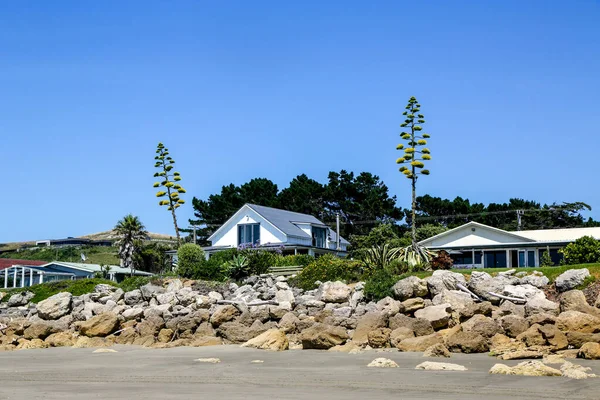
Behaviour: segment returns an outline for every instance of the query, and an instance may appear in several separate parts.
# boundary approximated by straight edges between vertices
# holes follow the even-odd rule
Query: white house
[[[592,236],[600,241],[600,227],[513,231],[507,231],[475,222],[470,222],[422,241],[419,243],[432,250],[446,250],[453,259],[456,267],[476,268],[531,267],[539,266],[543,252],[548,250],[553,262],[557,265],[563,256],[557,250],[584,236]]]
[[[281,249],[284,254],[308,254],[313,255],[329,253],[345,256],[349,242],[340,236],[338,244],[336,232],[315,217],[310,215],[257,205],[246,204],[208,238],[211,242],[211,246],[204,249],[207,255],[223,249],[246,247],[253,247],[276,250]]]

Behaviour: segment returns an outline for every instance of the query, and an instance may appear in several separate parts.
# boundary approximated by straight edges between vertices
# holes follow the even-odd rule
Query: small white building
[[[310,215],[268,207],[250,204],[246,204],[208,238],[211,242],[211,246],[203,249],[208,255],[220,250],[235,248],[258,248],[270,250],[280,250],[285,254],[305,254],[314,255],[330,253],[340,256],[346,255],[349,244],[344,238],[340,237],[338,242],[336,232],[315,217]]]
[[[562,257],[558,250],[584,236],[592,236],[600,241],[600,227],[512,231],[507,231],[475,222],[470,222],[422,241],[419,243],[432,250],[444,250],[448,252],[454,261],[455,268],[494,268],[539,267],[543,251],[548,251],[553,262],[558,265]]]

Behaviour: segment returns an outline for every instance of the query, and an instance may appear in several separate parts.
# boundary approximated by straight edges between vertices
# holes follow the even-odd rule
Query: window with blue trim
[[[256,245],[260,244],[260,224],[243,224],[238,226],[238,245],[251,244],[256,244]]]

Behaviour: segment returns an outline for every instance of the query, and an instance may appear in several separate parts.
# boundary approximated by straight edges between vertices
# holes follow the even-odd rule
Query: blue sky
[[[192,216],[191,197],[205,198],[230,182],[241,184],[254,177],[268,177],[282,187],[301,172],[324,182],[329,171],[344,169],[378,174],[403,206],[409,206],[410,186],[394,164],[403,108],[411,94],[419,98],[431,137],[431,175],[419,181],[418,193],[451,198],[459,195],[478,202],[503,202],[514,196],[544,202],[585,201],[594,208],[589,215],[600,219],[600,187],[598,183],[600,32],[600,4],[596,1],[438,1],[422,2],[388,1],[224,2],[146,1],[59,1],[2,2],[0,8],[0,142],[5,181],[0,201],[0,242],[76,236],[110,229],[123,214],[136,213],[151,232],[172,233],[171,215],[157,205],[152,184],[154,149],[163,140],[178,163],[189,202],[179,210],[182,222]]]

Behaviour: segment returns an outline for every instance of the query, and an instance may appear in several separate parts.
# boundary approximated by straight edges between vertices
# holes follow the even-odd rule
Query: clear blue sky
[[[179,217],[183,222],[192,216],[191,196],[205,198],[230,182],[241,184],[254,177],[268,177],[282,187],[301,172],[324,182],[329,170],[369,171],[382,177],[402,206],[409,206],[410,187],[394,165],[402,109],[412,94],[420,100],[431,134],[432,174],[420,181],[419,193],[450,198],[460,195],[479,202],[503,202],[514,196],[543,202],[585,201],[595,209],[589,215],[600,218],[599,148],[600,142],[600,4],[596,1],[331,1],[273,2],[259,1],[39,1],[3,2],[0,6],[0,142],[5,183],[0,198],[0,242],[76,236],[110,229],[125,213],[136,213],[152,232],[173,233],[170,215],[157,205],[152,182],[154,150],[158,141],[166,143],[177,162],[189,195]]]

